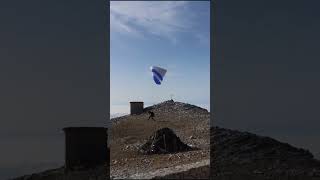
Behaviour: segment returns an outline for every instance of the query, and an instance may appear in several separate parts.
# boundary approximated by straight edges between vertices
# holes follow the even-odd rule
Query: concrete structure
[[[139,114],[143,113],[144,105],[144,103],[142,102],[130,102],[130,113],[131,115],[135,114]]]
[[[79,169],[93,168],[104,164],[108,162],[109,157],[109,153],[107,147],[107,139],[108,137],[107,132],[107,128],[101,127],[68,127],[63,129],[65,133],[65,166],[67,171]]]

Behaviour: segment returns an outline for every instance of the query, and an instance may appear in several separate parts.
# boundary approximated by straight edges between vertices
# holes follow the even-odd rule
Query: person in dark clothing
[[[153,112],[151,111],[147,112],[150,114],[148,119],[149,121],[151,117],[152,120],[155,120],[154,117],[155,116]]]

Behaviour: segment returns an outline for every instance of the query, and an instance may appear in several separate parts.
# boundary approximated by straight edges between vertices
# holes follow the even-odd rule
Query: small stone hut
[[[130,114],[132,115],[137,114],[135,115],[143,113],[144,106],[144,102],[133,101],[135,102],[130,102]]]

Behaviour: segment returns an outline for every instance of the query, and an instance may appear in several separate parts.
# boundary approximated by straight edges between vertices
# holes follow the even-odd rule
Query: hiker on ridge
[[[150,118],[155,121],[154,116],[155,116],[153,112],[152,111],[148,111],[149,115],[150,113],[148,120],[150,120]]]

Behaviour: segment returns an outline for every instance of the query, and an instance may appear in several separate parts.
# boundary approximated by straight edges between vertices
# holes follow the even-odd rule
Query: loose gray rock
[[[163,128],[158,130],[157,130],[141,148],[140,151],[145,154],[154,154],[173,153],[187,151],[192,149],[191,147],[181,141],[179,137],[169,128]]]

